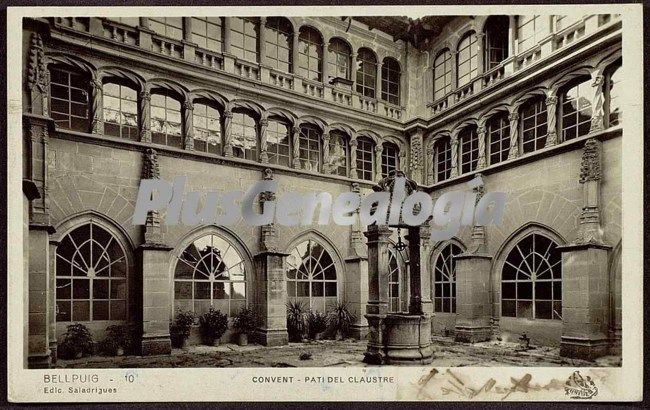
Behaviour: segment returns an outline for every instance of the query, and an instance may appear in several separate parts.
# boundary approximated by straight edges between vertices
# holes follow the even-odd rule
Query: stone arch
[[[141,91],[145,89],[145,82],[144,78],[138,74],[130,70],[121,67],[109,66],[105,66],[99,68],[97,72],[97,79],[101,81],[105,79],[118,79],[130,83],[136,87],[137,91]]]
[[[240,109],[251,112],[255,116],[257,120],[261,119],[263,114],[265,110],[261,105],[253,101],[245,99],[236,99],[228,103],[226,108],[228,111],[232,111],[236,109]]]
[[[111,217],[93,210],[89,210],[69,215],[66,219],[58,222],[55,226],[55,232],[50,236],[50,240],[58,242],[62,240],[69,232],[87,223],[92,222],[96,223],[105,229],[119,240],[121,244],[126,246],[131,254],[126,256],[133,258],[133,249],[135,249],[134,243],[128,233],[123,229],[122,225]],[[129,260],[133,263],[133,259]]]
[[[465,128],[468,127],[473,126],[478,127],[478,119],[475,117],[469,117],[471,118],[462,119],[451,127],[452,131],[452,133],[456,131],[460,131]]]
[[[316,126],[320,130],[322,134],[323,133],[327,125],[325,121],[318,117],[311,115],[304,115],[297,119],[296,123],[294,123],[298,126],[306,125],[307,124]]]
[[[190,92],[188,96],[188,100],[193,103],[196,99],[201,99],[209,101],[217,105],[218,109],[223,113],[228,104],[227,98],[220,94],[214,91],[206,89],[197,89]]]
[[[356,137],[365,137],[369,138],[373,141],[376,146],[381,145],[382,141],[382,140],[379,134],[374,131],[367,129],[363,129],[358,131],[357,130]]]
[[[91,79],[95,79],[97,75],[97,70],[95,66],[79,56],[66,53],[56,52],[58,53],[45,53],[45,63],[48,67],[52,64],[57,64],[70,67],[80,71],[88,75]]]
[[[330,124],[330,130],[336,130],[346,134],[348,137],[348,139],[352,139],[356,132],[352,127],[348,125],[343,123],[338,122],[336,123]]]
[[[552,94],[557,95],[559,89],[563,87],[569,83],[581,77],[590,77],[593,70],[593,66],[583,66],[573,70],[570,72],[565,74],[554,80],[552,80],[550,88]]]
[[[428,65],[432,69],[435,65],[435,61],[442,55],[446,52],[452,53],[452,44],[449,39],[446,39],[441,45],[437,47],[433,53],[431,53],[431,59]]]
[[[296,123],[296,116],[290,111],[283,108],[275,107],[271,107],[265,111],[264,115],[269,119],[279,119],[288,123],[289,126],[294,126]]]
[[[471,25],[463,30],[463,34],[459,36],[455,44],[454,51],[457,53],[461,42],[466,38],[472,35],[476,35],[477,34],[477,30],[475,28],[473,24],[471,24]]]
[[[188,93],[187,88],[180,84],[172,80],[161,78],[155,78],[147,81],[145,86],[145,90],[151,93],[152,91],[157,90],[164,90],[173,94],[178,97],[181,104],[187,101]]]
[[[611,53],[601,59],[595,66],[599,74],[601,74],[609,69],[611,65],[617,63],[617,60],[622,59],[621,49],[617,49]]]
[[[511,107],[504,103],[500,103],[490,107],[482,112],[479,116],[480,122],[486,122],[493,116],[502,113],[509,114]]]
[[[541,97],[546,98],[549,92],[548,88],[544,87],[536,87],[525,91],[516,96],[513,100],[512,104],[513,106],[513,110],[517,110],[520,106],[524,104],[529,100],[536,97]]]

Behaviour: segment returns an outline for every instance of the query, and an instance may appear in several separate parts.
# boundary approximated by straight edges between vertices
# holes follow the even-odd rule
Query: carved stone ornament
[[[601,179],[601,151],[602,149],[600,141],[594,139],[590,139],[586,141],[583,151],[579,182],[584,183],[588,181],[596,181]]]
[[[157,157],[157,153],[155,149],[149,148],[144,152],[143,171],[142,175],[144,179],[159,179],[160,176],[159,165]]]
[[[27,84],[30,90],[37,88],[43,93],[47,91],[49,84],[49,73],[46,66],[42,39],[39,33],[34,33],[32,36],[30,45],[28,67],[27,80]]]

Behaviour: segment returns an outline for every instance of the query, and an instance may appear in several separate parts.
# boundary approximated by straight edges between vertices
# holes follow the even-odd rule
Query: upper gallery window
[[[151,94],[151,124],[152,142],[179,148],[182,148],[181,102],[175,96],[165,90],[159,90]]]
[[[178,40],[183,40],[183,17],[149,17],[149,28],[156,33],[163,36]]]
[[[266,63],[275,69],[286,72],[290,72],[292,67],[293,32],[291,23],[285,18],[279,17],[269,17],[266,21],[265,29],[266,53]]]
[[[222,152],[221,127],[221,118],[220,113],[215,107],[204,102],[195,102],[193,112],[194,149],[197,151],[221,155]]]
[[[398,166],[399,148],[395,144],[391,143],[384,143],[382,152],[381,157],[382,177],[387,177],[391,171],[396,170]]]
[[[114,136],[135,140],[139,140],[138,125],[138,106],[137,91],[124,83],[118,82],[106,82],[103,86],[103,100],[104,134]]]
[[[484,58],[485,71],[488,71],[498,65],[508,57],[508,44],[509,16],[490,16],[487,21],[485,27],[485,60]]]
[[[304,26],[300,28],[299,39],[299,51],[298,74],[307,79],[318,81],[322,81],[323,40],[319,32],[311,27]]]
[[[231,124],[231,133],[233,153],[235,157],[256,161],[258,160],[257,139],[257,125],[255,119],[246,112],[241,110],[239,111],[234,111]]]
[[[469,83],[478,73],[478,44],[476,34],[475,32],[471,32],[464,37],[458,45],[457,66],[458,86],[460,87]]]
[[[50,67],[50,115],[54,120],[57,127],[69,129],[84,132],[88,132],[90,127],[89,112],[89,80],[86,75],[61,67]]]
[[[542,23],[544,17],[539,15],[521,15],[517,17],[517,28],[518,50],[520,52],[525,51],[537,44],[545,34],[544,31],[544,26]]]
[[[362,179],[370,181],[374,180],[374,143],[370,138],[360,137],[357,140],[357,157],[356,166],[359,179]]]
[[[499,162],[505,161],[508,157],[510,149],[510,128],[507,113],[501,113],[493,116],[487,121],[487,129],[489,144],[489,152],[490,164],[495,164]]]
[[[543,97],[538,97],[531,99],[524,103],[521,109],[521,129],[523,153],[528,153],[539,149],[544,148],[548,131],[547,124],[547,111],[545,101]]]
[[[259,47],[258,43],[259,31],[259,18],[253,17],[236,17],[231,19],[231,52],[235,57],[252,62],[259,62]]]
[[[375,99],[377,70],[377,61],[375,55],[370,49],[363,48],[358,51],[357,62],[356,85],[356,91],[362,94],[363,96]]]
[[[288,167],[291,165],[291,140],[290,127],[283,122],[275,120],[270,120],[268,124],[267,133],[267,150],[269,163],[273,164],[282,165]]]
[[[331,38],[328,48],[328,58],[327,62],[330,66],[328,71],[332,77],[338,77],[348,79],[350,78],[350,67],[351,51],[349,45],[343,40],[339,38]]]
[[[434,101],[444,96],[451,91],[452,83],[452,63],[451,52],[447,49],[446,49],[438,55],[434,61],[434,68],[433,73],[434,79],[433,84],[434,92],[433,97]]]
[[[570,26],[581,19],[581,16],[571,15],[572,16],[566,15],[554,15],[555,28],[555,32],[560,31]]]
[[[400,78],[401,76],[399,63],[395,59],[389,58],[385,58],[383,62],[381,73],[382,87],[382,92],[381,99],[395,105],[399,105],[400,101]]]
[[[222,17],[208,17],[204,18],[192,18],[191,28],[192,30],[191,37],[192,41],[202,48],[216,52],[222,52],[223,36],[223,28]]]
[[[567,85],[560,94],[560,108],[559,112],[560,118],[560,127],[562,131],[562,141],[564,141],[588,134],[590,129],[592,113],[591,97],[593,93],[590,78],[584,77]]]

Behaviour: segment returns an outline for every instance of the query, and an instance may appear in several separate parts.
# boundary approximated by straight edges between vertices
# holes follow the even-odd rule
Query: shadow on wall
[[[506,317],[501,317],[499,322],[502,341],[518,343],[521,336],[524,331],[530,339],[530,344],[534,346],[547,346],[558,347],[560,346],[562,330],[562,321],[558,320],[536,320],[518,319]]]

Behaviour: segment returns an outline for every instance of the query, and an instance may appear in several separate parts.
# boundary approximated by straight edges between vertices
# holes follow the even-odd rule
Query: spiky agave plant
[[[350,327],[356,320],[356,316],[350,310],[346,302],[338,302],[329,309],[328,316],[328,320],[329,324],[334,331],[342,337],[345,337],[348,333]]]
[[[292,301],[287,304],[287,328],[289,335],[289,339],[292,341],[301,341],[306,331],[306,319],[305,321],[306,310],[303,304],[298,301]]]

